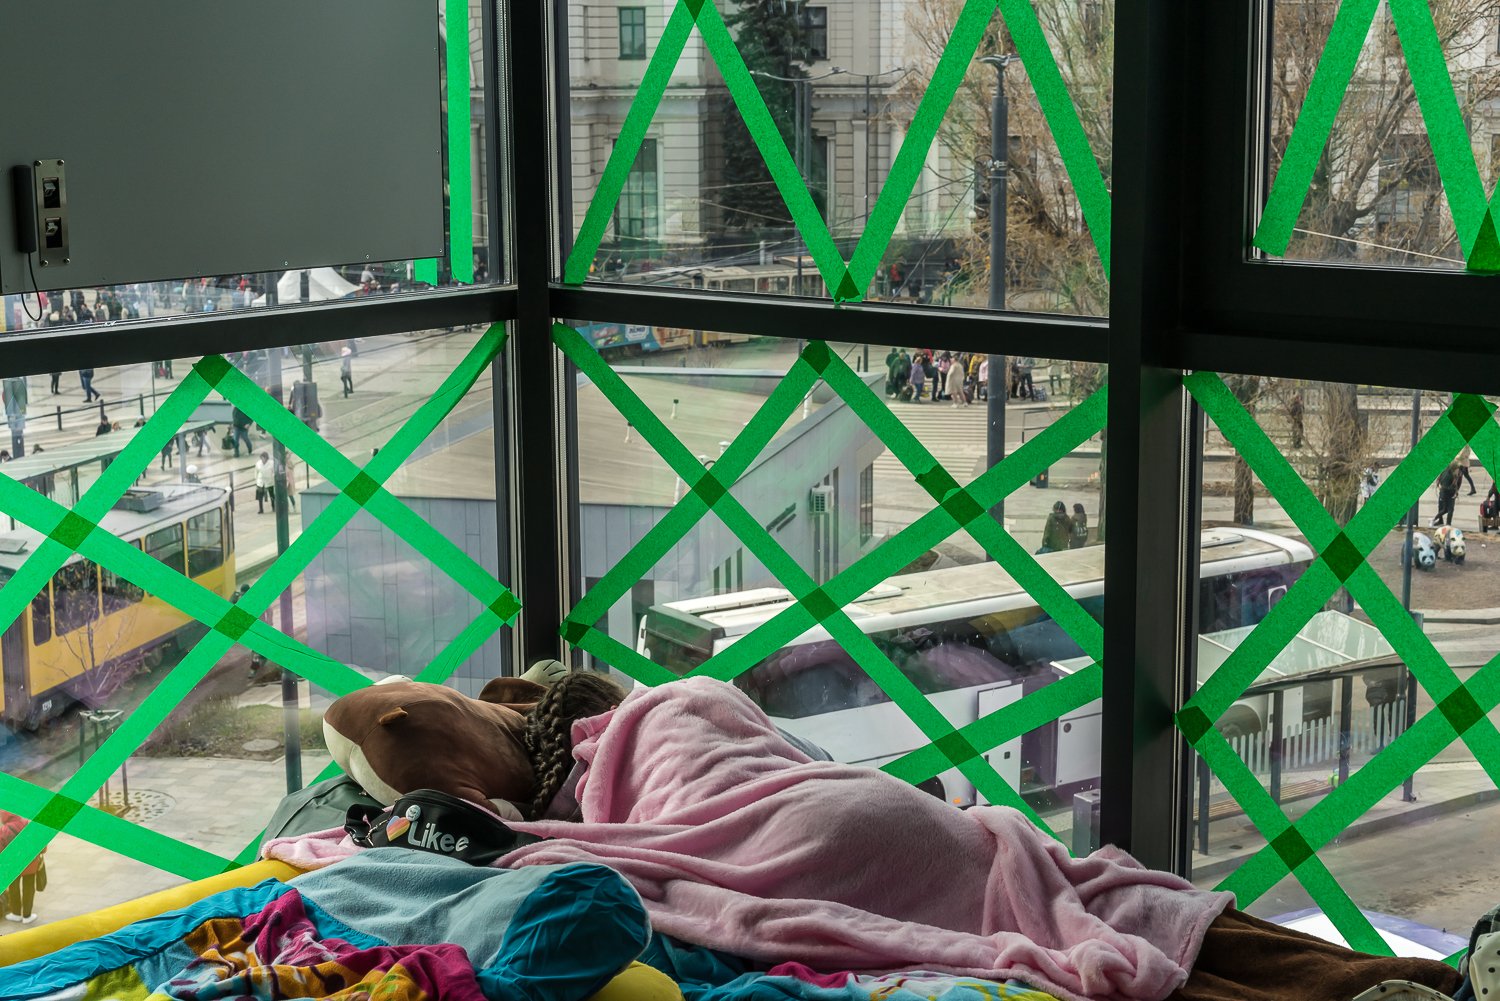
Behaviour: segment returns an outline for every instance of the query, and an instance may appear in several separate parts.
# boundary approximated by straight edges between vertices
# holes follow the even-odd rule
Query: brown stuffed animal
[[[333,758],[371,797],[388,806],[413,789],[430,788],[477,803],[488,803],[507,819],[523,819],[515,803],[527,803],[533,795],[534,776],[523,738],[526,712],[547,690],[541,685],[519,678],[493,680],[485,689],[485,700],[475,700],[442,685],[396,680],[362,689],[335,700],[323,717],[325,740]]]

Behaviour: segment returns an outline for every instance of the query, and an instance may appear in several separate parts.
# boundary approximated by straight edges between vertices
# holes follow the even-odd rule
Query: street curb
[[[1500,624],[1500,608],[1470,609],[1419,611],[1425,622],[1433,623],[1479,625],[1491,625]]]
[[[1407,811],[1389,814],[1353,824],[1337,836],[1337,841],[1351,841],[1370,836],[1400,826],[1423,822],[1441,816],[1500,800],[1500,788],[1491,787],[1474,791],[1451,799],[1416,805]],[[1193,866],[1192,878],[1196,879],[1223,875],[1234,871],[1263,850],[1263,846],[1258,848]]]

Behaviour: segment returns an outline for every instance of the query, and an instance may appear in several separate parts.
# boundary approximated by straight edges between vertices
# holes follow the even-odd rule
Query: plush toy
[[[335,762],[368,793],[383,805],[390,806],[401,796],[416,789],[433,789],[479,804],[489,803],[504,819],[522,820],[521,805],[533,796],[534,774],[524,743],[525,712],[547,691],[541,684],[519,677],[490,681],[482,699],[473,699],[445,686],[394,679],[343,696],[330,704],[323,721],[326,744]]]

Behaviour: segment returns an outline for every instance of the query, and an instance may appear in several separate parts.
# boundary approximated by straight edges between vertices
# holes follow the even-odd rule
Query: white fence
[[[1282,739],[1280,769],[1283,773],[1339,761],[1341,736],[1338,715],[1312,721],[1289,725]],[[1354,710],[1351,715],[1349,730],[1349,750],[1351,759],[1372,756],[1399,735],[1405,724],[1405,698],[1400,698],[1384,705]],[[1253,734],[1229,738],[1229,743],[1254,774],[1269,775],[1272,770],[1272,735],[1268,730]]]

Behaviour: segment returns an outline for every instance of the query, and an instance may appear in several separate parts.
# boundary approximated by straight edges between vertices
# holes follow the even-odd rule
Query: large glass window
[[[1285,923],[1319,911],[1345,941],[1423,925],[1428,936],[1469,927],[1492,886],[1468,893],[1440,878],[1412,878],[1428,858],[1444,869],[1463,856],[1472,834],[1500,822],[1500,806],[1480,805],[1495,789],[1477,749],[1497,716],[1490,701],[1470,697],[1500,647],[1500,631],[1487,613],[1490,535],[1500,524],[1496,511],[1497,428],[1480,397],[1382,387],[1198,372],[1187,383],[1209,416],[1203,448],[1201,513],[1205,535],[1217,540],[1201,571],[1196,691],[1183,720],[1200,754],[1193,789],[1193,878],[1204,886],[1226,885],[1250,913]],[[1265,865],[1292,836],[1281,833],[1290,820],[1315,854],[1291,856],[1291,872]],[[1359,911],[1341,906],[1338,893],[1348,894]]]
[[[68,564],[55,574],[52,581],[55,612],[55,627],[58,634],[67,634],[84,627],[96,620],[99,614],[98,566],[85,560]]]
[[[804,5],[773,0],[729,0],[718,17],[700,17],[692,31],[662,33],[672,70],[666,78],[647,80],[642,66],[602,57],[592,5],[570,5],[570,212],[576,239],[563,273],[568,282],[595,280],[646,286],[697,287],[985,308],[995,271],[1011,310],[1107,315],[1113,84],[1113,2],[1021,5],[1009,24],[997,12],[985,26],[951,0],[901,0],[897,3]],[[626,220],[642,219],[640,181],[645,156],[659,169],[660,213],[648,243]],[[1009,160],[990,171],[993,96],[1003,77],[1008,113]],[[991,262],[992,230],[1002,234],[1003,261]],[[1002,207],[990,210],[992,172]]]
[[[1007,802],[1031,811],[1070,846],[1088,851],[1092,827],[1074,828],[1074,797],[1097,795],[1101,736],[1097,664],[1103,608],[1102,369],[1042,359],[1015,361],[931,348],[888,349],[850,343],[808,344],[812,357],[830,357],[820,379],[792,340],[649,328],[633,342],[598,324],[558,333],[558,345],[582,370],[576,421],[581,583],[589,584],[569,619],[590,627],[580,643],[591,665],[648,684],[733,661],[735,683],[789,731],[824,747],[837,759],[884,768],[956,803]],[[817,587],[848,615],[798,634],[777,631],[776,616]],[[1029,447],[1003,467],[1026,483],[1006,496],[988,465],[991,385],[1004,404],[1007,452]],[[1006,730],[1001,723],[1023,699],[1052,685],[1064,685],[1068,709],[1043,726]],[[921,749],[954,729],[974,739],[981,755],[943,771],[915,767]],[[691,489],[706,467],[728,491],[685,531],[666,534],[665,519],[700,496]],[[960,487],[964,503],[997,512],[964,530],[923,517]],[[990,362],[1014,374],[990,378]]]
[[[1492,0],[1439,0],[1431,4],[1379,3],[1350,8],[1331,0],[1279,0],[1275,4],[1266,102],[1260,122],[1267,170],[1267,197],[1253,244],[1268,255],[1292,260],[1407,267],[1490,270],[1500,267],[1500,251],[1487,207],[1497,168],[1490,149],[1500,88],[1500,53],[1492,42],[1500,11]]]
[[[184,556],[185,551],[183,527],[179,525],[172,525],[147,534],[145,541],[145,551],[172,569],[182,573],[185,569]]]

